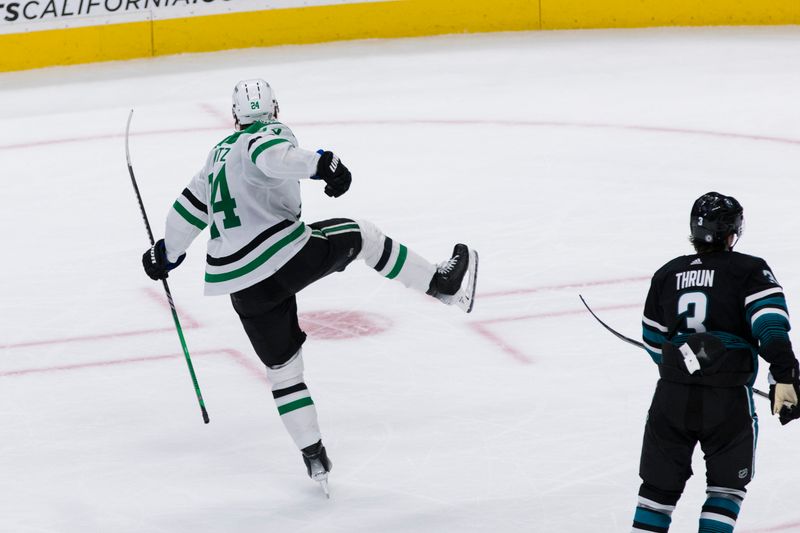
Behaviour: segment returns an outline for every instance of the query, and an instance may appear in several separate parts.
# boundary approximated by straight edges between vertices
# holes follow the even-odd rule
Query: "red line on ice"
[[[267,381],[266,367],[262,364],[251,358],[249,358],[239,351],[234,349],[227,348],[218,350],[230,356],[241,366],[260,379]]]
[[[27,347],[50,345],[63,344],[75,342],[92,341],[134,336],[138,336],[171,331],[175,327],[167,328],[156,328],[140,330],[126,331],[104,334],[100,334],[50,339],[46,340],[30,341],[8,344],[2,346],[3,349],[9,349]]]
[[[184,357],[183,353],[137,357],[112,360],[97,361],[82,363],[5,371],[0,372],[0,377],[5,377],[41,373],[60,372],[90,368],[112,366],[175,359]],[[218,354],[226,355],[231,358],[240,366],[260,379],[266,380],[266,373],[262,367],[249,359],[238,350],[227,348],[196,351],[190,355],[199,356]]]
[[[207,102],[202,102],[197,105],[209,116],[220,121],[220,127],[223,128],[231,127],[232,123],[232,116],[230,113],[226,114],[220,111],[218,107]]]
[[[527,294],[572,288],[577,288],[609,285],[633,282],[647,281],[651,277],[641,277],[634,277],[606,280],[598,280],[594,281],[578,282],[528,288],[504,290],[485,293],[479,293],[478,298],[488,298],[508,296],[523,294]]]
[[[468,324],[474,331],[498,347],[517,361],[524,364],[529,364],[533,363],[533,359],[507,342],[500,336],[489,329],[484,322],[476,322]]]
[[[533,362],[533,359],[507,342],[499,335],[491,331],[487,326],[494,324],[528,320],[546,319],[580,314],[588,312],[583,309],[575,309],[509,317],[483,320],[469,323],[469,326],[477,333],[494,344],[506,353],[516,360],[524,364],[529,364]],[[595,309],[597,312],[636,308],[641,304],[620,304]]]
[[[169,309],[169,304],[165,293],[152,287],[147,287],[142,290],[150,299],[158,303],[167,309]],[[201,327],[201,324],[190,315],[176,306],[176,311],[177,311],[183,327],[186,328],[196,328]]]
[[[113,139],[120,139],[124,137],[124,133],[109,133],[107,134],[98,134],[80,137],[72,137],[57,139],[35,141],[31,141],[23,143],[6,145],[0,145],[0,150],[12,150],[50,145]],[[143,131],[136,133],[131,132],[131,137],[155,135],[176,134],[189,132],[208,131],[219,131],[221,127],[196,127],[194,128],[154,130],[148,131]]]
[[[419,125],[488,126],[581,128],[588,129],[611,129],[658,133],[669,133],[777,143],[779,144],[800,145],[800,139],[796,139],[773,136],[701,129],[681,128],[627,124],[596,123],[586,122],[488,119],[484,120],[454,119],[386,119],[384,120],[337,120],[321,122],[307,121],[295,121],[292,125],[309,127],[383,125]],[[0,145],[0,150],[11,150],[57,144],[103,140],[122,138],[125,134],[118,132],[56,139],[32,141],[14,144]],[[218,131],[227,129],[219,126],[142,131],[130,133],[132,137],[208,131]]]
[[[795,531],[800,530],[800,521],[788,523],[770,527],[766,528],[750,529],[742,531],[742,533],[764,533],[784,531]]]
[[[88,368],[110,366],[170,359],[181,356],[182,354],[181,354],[131,358],[115,360],[96,361],[92,362],[53,366],[48,367],[32,368],[0,372],[0,377],[14,376],[41,373],[57,372],[75,370]],[[203,355],[205,352],[197,352],[196,355]]]
[[[548,312],[533,314],[482,320],[475,323],[486,324],[490,324],[508,322],[527,320],[545,319],[563,316],[575,315],[589,312],[582,308],[581,309],[565,310]],[[597,312],[617,310],[624,309],[628,309],[641,306],[638,304],[619,304],[614,306],[599,307],[593,310]]]
[[[95,341],[115,338],[136,336],[175,331],[174,325],[170,327],[157,328],[123,331],[104,334],[99,334],[30,341],[26,341],[18,343],[5,344],[1,348],[6,349],[61,344],[77,342]],[[183,329],[192,329],[201,327],[201,324],[190,315],[176,308],[181,320]],[[152,288],[148,287],[143,289],[143,292],[152,300],[167,308],[169,308],[166,296]]]

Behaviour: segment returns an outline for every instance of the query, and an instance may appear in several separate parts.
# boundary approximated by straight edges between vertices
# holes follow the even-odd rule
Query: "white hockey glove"
[[[774,391],[773,414],[779,414],[783,407],[792,408],[798,405],[798,398],[794,384],[776,383]]]

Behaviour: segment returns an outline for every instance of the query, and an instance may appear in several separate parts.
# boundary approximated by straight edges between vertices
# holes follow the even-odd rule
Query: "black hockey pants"
[[[355,225],[355,221],[348,219],[330,219],[308,225],[313,229],[322,231],[311,237],[304,247],[288,262],[270,277],[249,287],[231,294],[231,301],[257,354],[264,364],[271,367],[281,365],[286,362],[300,349],[306,338],[298,322],[297,307],[295,295],[310,284],[332,273],[343,270],[358,256],[362,245],[360,233],[357,229],[329,235],[323,234],[327,228]]]
[[[681,493],[688,478],[692,475],[691,460],[695,445],[699,442],[704,453],[708,486],[742,489],[752,480],[758,426],[750,389],[745,386],[723,388],[675,383],[662,379],[658,382],[649,412],[644,435],[640,466],[640,476],[645,483],[660,490]]]

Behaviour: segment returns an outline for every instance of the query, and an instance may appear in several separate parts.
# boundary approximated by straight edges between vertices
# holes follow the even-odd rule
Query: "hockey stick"
[[[606,329],[621,340],[642,349],[646,349],[644,344],[621,334],[609,326],[599,318],[589,306],[581,294],[579,296],[583,304],[592,316]],[[769,394],[753,387],[753,392],[757,395],[769,399]]]
[[[178,334],[185,358],[201,410],[204,423],[208,424],[210,421],[200,389],[188,350],[174,302],[166,278],[162,281],[174,322]],[[132,166],[129,147],[129,133],[133,112],[132,108],[127,119],[125,134],[125,148],[127,165],[131,180],[138,202],[151,245],[152,247],[155,243],[154,238],[136,180]]]

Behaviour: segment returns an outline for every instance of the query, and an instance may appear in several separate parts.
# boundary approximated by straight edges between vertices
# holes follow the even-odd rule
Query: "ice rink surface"
[[[637,338],[649,277],[664,261],[688,252],[688,211],[695,197],[712,189],[736,196],[744,206],[748,226],[737,250],[765,257],[785,288],[791,309],[800,309],[800,287],[797,210],[800,160],[800,28],[513,33],[246,50],[0,74],[0,167],[2,174],[3,275],[0,279],[0,531],[18,533],[484,532],[600,533],[629,531],[636,500],[641,432],[658,371],[647,355],[604,332],[580,306],[580,292],[610,324]],[[170,280],[212,422],[204,426],[161,288],[141,272],[140,257],[148,243],[125,167],[123,135],[128,109],[135,108],[131,141],[133,163],[156,234],[161,235],[167,210],[214,145],[231,131],[230,93],[236,80],[264,76],[276,90],[285,121],[306,148],[335,150],[354,173],[353,188],[339,200],[328,199],[317,182],[303,183],[306,221],[339,216],[371,219],[393,237],[435,262],[448,257],[454,242],[465,241],[481,251],[476,310],[469,316],[412,292],[358,264],[307,289],[298,302],[310,338],[305,347],[306,379],[318,408],[325,440],[334,464],[329,502],[306,476],[302,461],[280,422],[264,374],[226,297],[203,298],[204,234]],[[760,399],[761,424],[756,478],[750,485],[737,532],[800,532],[796,485],[800,475],[800,422],[782,428]],[[691,480],[674,516],[674,532],[693,531],[704,499],[704,468],[698,451]],[[764,366],[757,385],[766,389]]]

